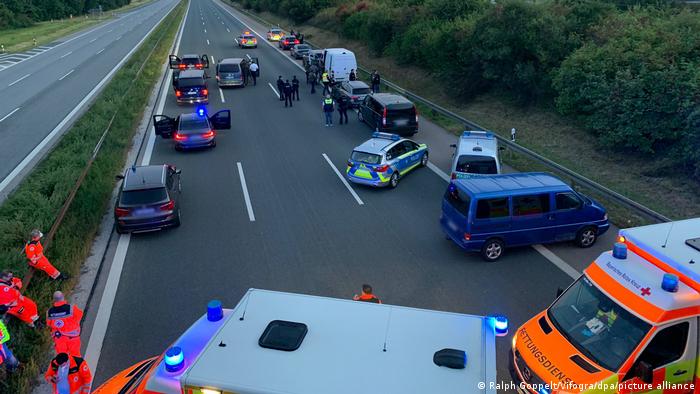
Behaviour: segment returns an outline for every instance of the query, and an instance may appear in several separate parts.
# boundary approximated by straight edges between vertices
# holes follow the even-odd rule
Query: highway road
[[[551,303],[558,287],[564,287],[609,243],[603,242],[594,249],[582,250],[570,245],[558,245],[549,258],[532,248],[511,249],[496,263],[484,263],[477,254],[465,253],[443,236],[438,221],[453,136],[423,119],[416,140],[430,145],[432,166],[411,172],[394,190],[377,190],[353,185],[349,188],[339,179],[352,148],[370,137],[371,130],[351,116],[350,125],[323,127],[320,94],[312,95],[302,82],[301,100],[288,109],[277,98],[273,87],[278,76],[305,78],[299,66],[259,38],[259,49],[239,50],[232,41],[246,26],[238,18],[247,19],[215,0],[191,0],[177,54],[205,53],[216,61],[226,57],[259,56],[262,74],[257,86],[220,90],[211,78],[209,113],[229,107],[232,113],[232,129],[218,133],[218,146],[211,150],[183,153],[174,151],[171,141],[157,139],[143,154],[147,163],[172,163],[183,170],[182,227],[173,230],[116,237],[98,287],[111,289],[91,300],[89,322],[84,331],[84,346],[93,328],[108,323],[103,341],[99,334],[91,336],[87,358],[96,369],[96,385],[135,362],[161,352],[204,312],[207,300],[221,299],[225,306],[233,307],[249,287],[349,298],[358,291],[362,283],[371,283],[385,303],[483,315],[501,312],[510,318],[512,329]],[[507,369],[509,338],[497,342],[499,379],[509,380]],[[162,113],[173,116],[192,110],[192,106],[176,106],[172,89],[168,88]],[[248,20],[246,24],[263,35],[267,28]],[[568,264],[557,256],[566,256]]]
[[[177,4],[177,0],[156,0],[151,3],[125,13],[98,26],[72,35],[34,51],[6,58],[20,60],[13,62],[5,61],[0,69],[0,140],[0,201],[4,198],[25,174],[41,159],[42,155],[85,108],[89,102],[145,37],[167,14]]]

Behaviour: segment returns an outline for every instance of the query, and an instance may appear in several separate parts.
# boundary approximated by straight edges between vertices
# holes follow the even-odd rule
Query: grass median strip
[[[118,111],[99,153],[78,192],[47,253],[53,263],[62,271],[77,277],[82,264],[89,254],[91,245],[111,197],[115,182],[114,176],[121,171],[134,134],[152,90],[159,78],[163,63],[169,52],[185,10],[186,1],[181,2],[122,67],[87,111],[64,136],[56,146],[0,207],[0,259],[3,269],[11,269],[21,278],[28,266],[21,252],[29,230],[35,227],[49,229],[90,157],[96,144],[116,111]],[[9,327],[13,338],[9,344],[24,367],[20,373],[0,379],[0,392],[17,393],[28,393],[36,376],[48,366],[50,341],[47,331],[31,331],[12,319]],[[73,288],[74,280],[61,284],[50,281],[40,272],[33,279],[25,294],[37,302],[41,316],[48,308],[52,292],[60,288],[65,292]]]

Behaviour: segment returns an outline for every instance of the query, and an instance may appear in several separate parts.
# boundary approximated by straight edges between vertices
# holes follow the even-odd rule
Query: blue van
[[[454,180],[450,182],[442,202],[441,226],[446,235],[464,249],[470,251],[479,251],[485,260],[494,261],[501,257],[505,247],[518,246],[565,241],[573,241],[579,246],[584,248],[592,246],[600,235],[607,231],[609,226],[606,210],[597,202],[575,191],[560,179],[545,173],[518,173]]]

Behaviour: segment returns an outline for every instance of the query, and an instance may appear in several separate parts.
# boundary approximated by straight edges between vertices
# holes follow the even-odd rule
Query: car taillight
[[[464,233],[464,240],[469,241],[471,239],[471,235],[468,233]]]
[[[203,68],[203,64],[199,63],[198,63],[194,66],[199,69]]]
[[[288,40],[284,40],[283,44],[284,43],[286,45],[290,44],[289,43],[289,41]]]
[[[175,91],[176,97],[181,97],[182,93],[180,90],[177,90]]]
[[[255,39],[254,37],[252,40],[253,43],[256,43],[257,41],[256,37]]]
[[[159,209],[165,211],[173,210],[175,206],[175,204],[173,200],[172,200],[167,203],[160,206]]]
[[[359,99],[359,96],[351,96],[352,99],[355,100]]]
[[[211,138],[215,136],[215,132],[212,130],[211,130],[207,132],[202,134],[202,137],[205,138]]]
[[[294,42],[294,44],[298,44],[301,42],[297,39],[295,39]]]
[[[175,133],[173,137],[176,141],[183,141],[187,140],[187,136],[183,134]]]
[[[240,41],[244,44],[248,42],[247,41],[246,39],[242,39],[242,41]]]
[[[387,118],[387,108],[385,107],[383,111],[382,124],[384,126],[386,126]]]
[[[186,65],[184,64],[179,64],[178,68],[179,66],[179,70],[180,69],[182,70],[186,68]]]
[[[115,213],[117,217],[122,217],[127,216],[131,213],[130,209],[122,208],[116,208],[115,211]]]
[[[202,89],[202,91],[201,91],[203,95],[208,95],[208,89]]]
[[[451,177],[452,181],[453,180],[457,179],[456,173],[454,172],[452,172]]]
[[[383,166],[378,166],[373,169],[377,172],[386,172],[389,168],[389,166],[387,165],[381,165]]]

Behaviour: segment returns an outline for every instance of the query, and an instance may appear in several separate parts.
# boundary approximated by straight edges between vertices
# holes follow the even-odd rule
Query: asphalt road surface
[[[177,0],[157,0],[144,6],[125,13],[98,26],[64,38],[45,47],[49,49],[0,69],[0,158],[0,196],[5,195],[24,174],[39,160],[46,149],[75,118],[99,89],[104,85],[103,81],[120,63],[169,12],[177,4]]]
[[[531,247],[511,249],[496,263],[484,263],[477,254],[466,253],[444,237],[438,225],[441,200],[447,183],[439,173],[446,170],[453,137],[423,119],[416,141],[441,144],[431,151],[432,166],[409,173],[394,190],[377,190],[353,185],[354,197],[334,170],[343,172],[351,149],[370,137],[372,131],[351,114],[349,125],[324,128],[320,94],[310,95],[302,70],[259,37],[259,48],[239,50],[232,41],[245,27],[215,0],[191,0],[178,54],[205,53],[216,61],[228,57],[259,56],[262,73],[257,85],[219,91],[211,78],[209,113],[229,107],[232,113],[232,129],[218,133],[218,146],[211,150],[183,153],[173,150],[172,141],[156,139],[150,163],[171,163],[182,169],[182,227],[173,230],[131,235],[96,373],[96,385],[137,361],[160,353],[204,312],[207,301],[220,298],[226,306],[233,307],[249,287],[345,298],[359,292],[361,283],[370,283],[385,303],[482,315],[501,313],[509,316],[512,330],[553,301],[557,287],[566,287],[573,278]],[[294,74],[302,80],[301,101],[286,109],[271,87],[279,75],[290,79]],[[589,263],[598,250],[582,250],[570,245],[560,245],[566,256],[575,256],[574,268],[579,271]],[[498,378],[508,380],[507,360],[510,338],[498,340]],[[169,85],[163,113],[170,116],[192,111],[193,106],[177,106]],[[266,28],[250,22],[255,31],[264,35]],[[247,187],[243,191],[241,173]]]

